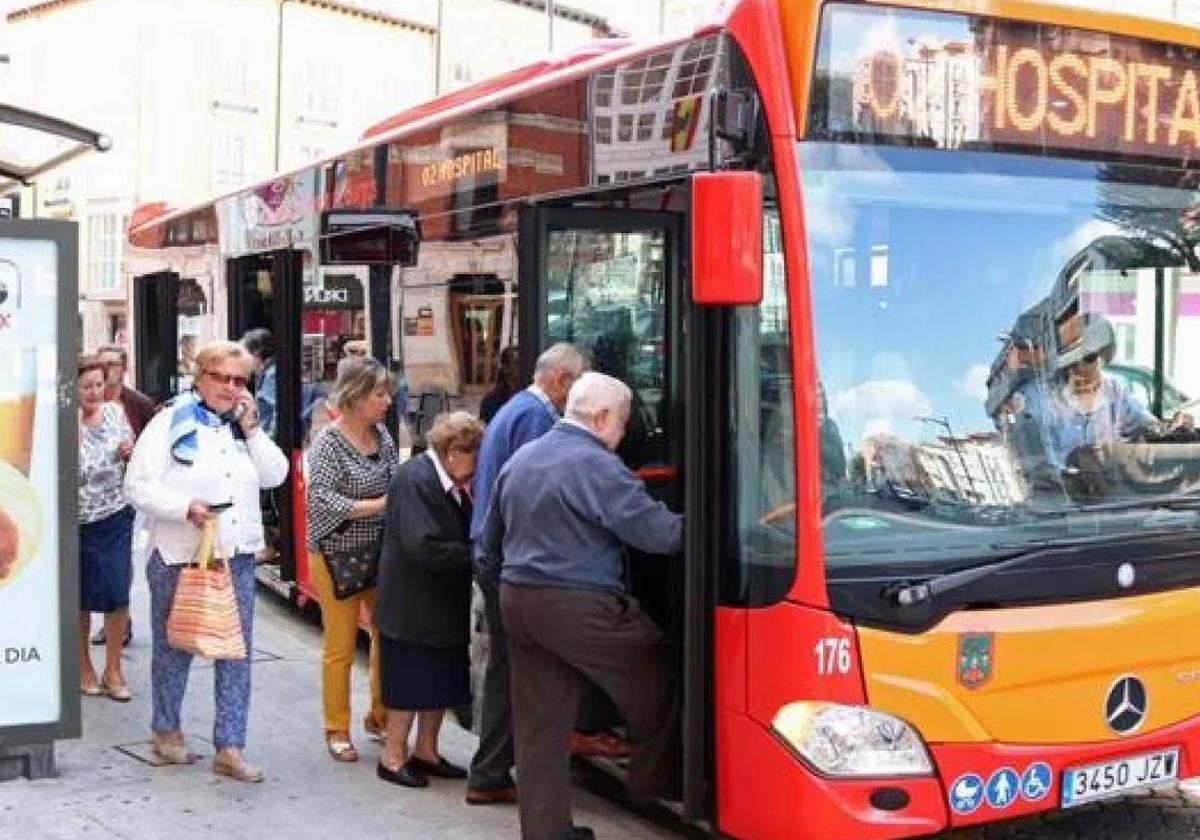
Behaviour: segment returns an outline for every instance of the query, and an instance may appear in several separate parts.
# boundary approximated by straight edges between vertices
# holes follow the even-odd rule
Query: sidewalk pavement
[[[105,698],[83,698],[83,739],[57,745],[58,778],[0,783],[0,840],[180,840],[204,838],[269,840],[336,837],[456,840],[519,837],[515,806],[467,806],[463,803],[464,783],[434,780],[426,790],[402,789],[375,779],[375,766],[381,748],[361,731],[361,718],[367,706],[365,655],[361,650],[354,674],[353,738],[362,756],[358,764],[335,764],[326,753],[320,714],[320,634],[318,624],[260,591],[256,608],[253,689],[247,759],[267,771],[266,783],[251,785],[217,777],[211,773],[212,664],[199,660],[194,663],[184,709],[184,726],[191,749],[205,755],[204,762],[188,767],[156,767],[149,763],[149,636],[148,599],[139,569],[133,598],[134,641],[125,654],[126,675],[135,697],[122,705]],[[576,823],[592,826],[602,840],[665,840],[673,835],[585,791],[575,789]],[[448,720],[442,732],[442,752],[455,764],[468,764],[477,739]],[[102,649],[93,647],[93,661],[102,666]]]

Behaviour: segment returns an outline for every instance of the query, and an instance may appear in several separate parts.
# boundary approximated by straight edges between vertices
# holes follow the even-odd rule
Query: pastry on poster
[[[36,554],[41,541],[43,522],[36,490],[27,477],[6,462],[0,460],[0,589],[15,580]]]

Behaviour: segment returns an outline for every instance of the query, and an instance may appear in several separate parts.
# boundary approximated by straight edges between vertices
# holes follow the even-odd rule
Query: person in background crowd
[[[677,798],[680,766],[679,711],[674,665],[662,641],[662,634],[624,587],[626,544],[646,553],[668,555],[682,549],[683,519],[647,494],[643,485],[614,453],[625,433],[633,397],[628,386],[602,373],[584,373],[570,389],[564,421],[517,452],[504,467],[492,491],[492,503],[477,547],[484,576],[501,578],[500,598],[511,658],[517,769],[520,786],[520,815],[523,840],[586,840],[595,836],[590,829],[572,824],[569,776],[569,741],[582,691],[590,679],[612,697],[627,722],[633,748],[627,786],[631,794]]]
[[[486,427],[474,483],[474,511],[470,532],[474,541],[482,530],[495,479],[504,465],[520,447],[546,433],[556,423],[565,404],[570,387],[589,365],[585,353],[572,344],[558,343],[543,351],[536,362],[532,385],[511,397],[498,411]],[[472,760],[466,795],[467,804],[510,804],[516,801],[517,791],[511,773],[514,762],[510,683],[507,649],[496,584],[490,578],[478,577],[487,628],[491,637],[484,683],[479,745]]]
[[[121,650],[128,622],[132,571],[133,510],[129,507],[122,485],[127,461],[134,447],[134,434],[119,404],[105,401],[105,366],[98,356],[81,356],[78,365],[79,443],[80,590],[79,649],[81,692],[89,697],[105,694],[117,702],[128,702],[132,696],[122,673]],[[104,671],[98,681],[88,648],[92,612],[103,613],[106,634]]]
[[[386,745],[376,773],[384,781],[409,787],[426,787],[430,776],[452,779],[466,778],[466,772],[442,758],[438,750],[438,737],[445,710],[470,701],[468,649],[472,566],[468,532],[472,505],[468,490],[484,425],[464,411],[437,416],[427,436],[429,449],[401,465],[388,492],[375,619],[380,635],[383,701],[388,710]],[[409,754],[408,736],[415,717],[418,729],[415,749]]]
[[[149,423],[135,447],[126,479],[127,496],[148,521],[150,555],[145,569],[151,597],[153,647],[151,681],[153,700],[153,751],[161,761],[186,765],[196,760],[184,743],[180,717],[192,655],[169,646],[166,625],[182,566],[192,561],[200,541],[203,525],[217,518],[216,548],[227,563],[232,578],[246,649],[252,650],[255,585],[254,556],[265,547],[260,505],[260,490],[278,487],[287,478],[288,458],[261,428],[254,398],[246,388],[253,362],[240,344],[216,340],[197,353],[197,374],[194,391],[179,396]],[[244,761],[251,683],[251,660],[216,660],[215,666],[214,772],[243,782],[262,782],[264,773]],[[237,405],[243,408],[239,419],[232,420]]]
[[[310,577],[321,608],[323,629],[322,690],[325,735],[328,751],[336,762],[356,762],[359,757],[349,735],[351,670],[356,648],[360,607],[373,612],[376,598],[375,584],[339,600],[326,560],[326,552],[378,559],[387,490],[399,465],[395,444],[382,422],[391,403],[393,384],[385,368],[371,357],[347,357],[340,362],[332,399],[340,418],[322,429],[308,451],[307,533]],[[372,627],[370,659],[371,708],[363,723],[368,734],[382,735],[386,715],[380,696],[377,632]]]
[[[149,397],[124,383],[128,368],[128,356],[124,347],[116,344],[102,345],[97,352],[99,359],[104,366],[104,401],[119,403],[133,432],[135,440],[156,412],[156,407]]]
[[[515,394],[518,374],[518,349],[514,346],[505,347],[500,353],[497,368],[497,376],[495,384],[483,397],[480,410],[480,418],[485,424],[491,422],[494,417],[503,406]]]
[[[275,432],[277,397],[276,343],[273,335],[268,328],[256,328],[248,331],[242,338],[242,346],[254,359],[256,385],[254,395],[261,427],[269,437],[274,437]]]
[[[128,356],[124,347],[118,344],[102,345],[98,351],[98,357],[104,367],[104,402],[119,404],[132,431],[134,443],[156,411],[154,403],[149,397],[124,383],[128,368]],[[103,624],[90,641],[95,645],[106,645],[106,630]],[[132,619],[127,619],[123,642],[125,647],[132,642]]]

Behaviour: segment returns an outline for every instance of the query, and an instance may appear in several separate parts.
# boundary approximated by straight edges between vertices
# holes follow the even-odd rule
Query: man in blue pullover
[[[619,380],[588,371],[570,389],[563,422],[513,455],[499,474],[476,550],[484,575],[501,576],[500,605],[507,632],[512,673],[513,715],[523,840],[590,840],[592,830],[572,823],[569,774],[569,741],[581,693],[590,679],[612,697],[627,721],[632,748],[628,787],[634,795],[677,797],[680,765],[679,710],[675,669],[659,630],[625,589],[626,545],[650,554],[671,555],[682,550],[683,519],[647,494],[643,485],[614,452],[624,435],[632,401],[631,390]]]
[[[478,456],[473,484],[473,513],[470,535],[474,541],[482,530],[495,479],[506,462],[523,445],[542,436],[558,421],[571,386],[587,367],[587,359],[580,349],[569,343],[558,343],[545,350],[536,361],[532,385],[510,398],[488,424]],[[480,725],[480,742],[471,764],[466,793],[467,804],[515,803],[517,795],[511,772],[514,763],[509,665],[496,583],[482,577],[479,581],[491,642],[483,692],[484,696]]]

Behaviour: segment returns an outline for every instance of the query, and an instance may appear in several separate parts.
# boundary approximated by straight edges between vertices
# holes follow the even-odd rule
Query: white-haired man
[[[588,365],[587,357],[577,346],[567,343],[557,343],[544,350],[536,361],[532,385],[508,400],[488,423],[479,453],[473,485],[474,510],[470,535],[474,541],[482,530],[495,479],[505,464],[520,447],[540,437],[552,428],[566,404],[569,390]],[[496,584],[482,576],[479,581],[491,643],[484,683],[479,745],[472,760],[465,798],[468,805],[509,804],[516,801],[517,793],[511,773],[514,762],[509,664]]]
[[[501,471],[477,549],[493,575],[499,565],[501,610],[507,631],[512,673],[514,725],[523,840],[587,840],[592,830],[572,825],[568,743],[581,691],[590,679],[612,697],[628,723],[632,750],[628,787],[634,795],[677,796],[680,754],[675,672],[660,631],[625,590],[624,571],[627,544],[649,554],[668,555],[682,550],[683,519],[647,494],[643,485],[614,453],[626,431],[632,396],[627,385],[602,373],[584,373],[569,390],[564,421],[516,453]]]

